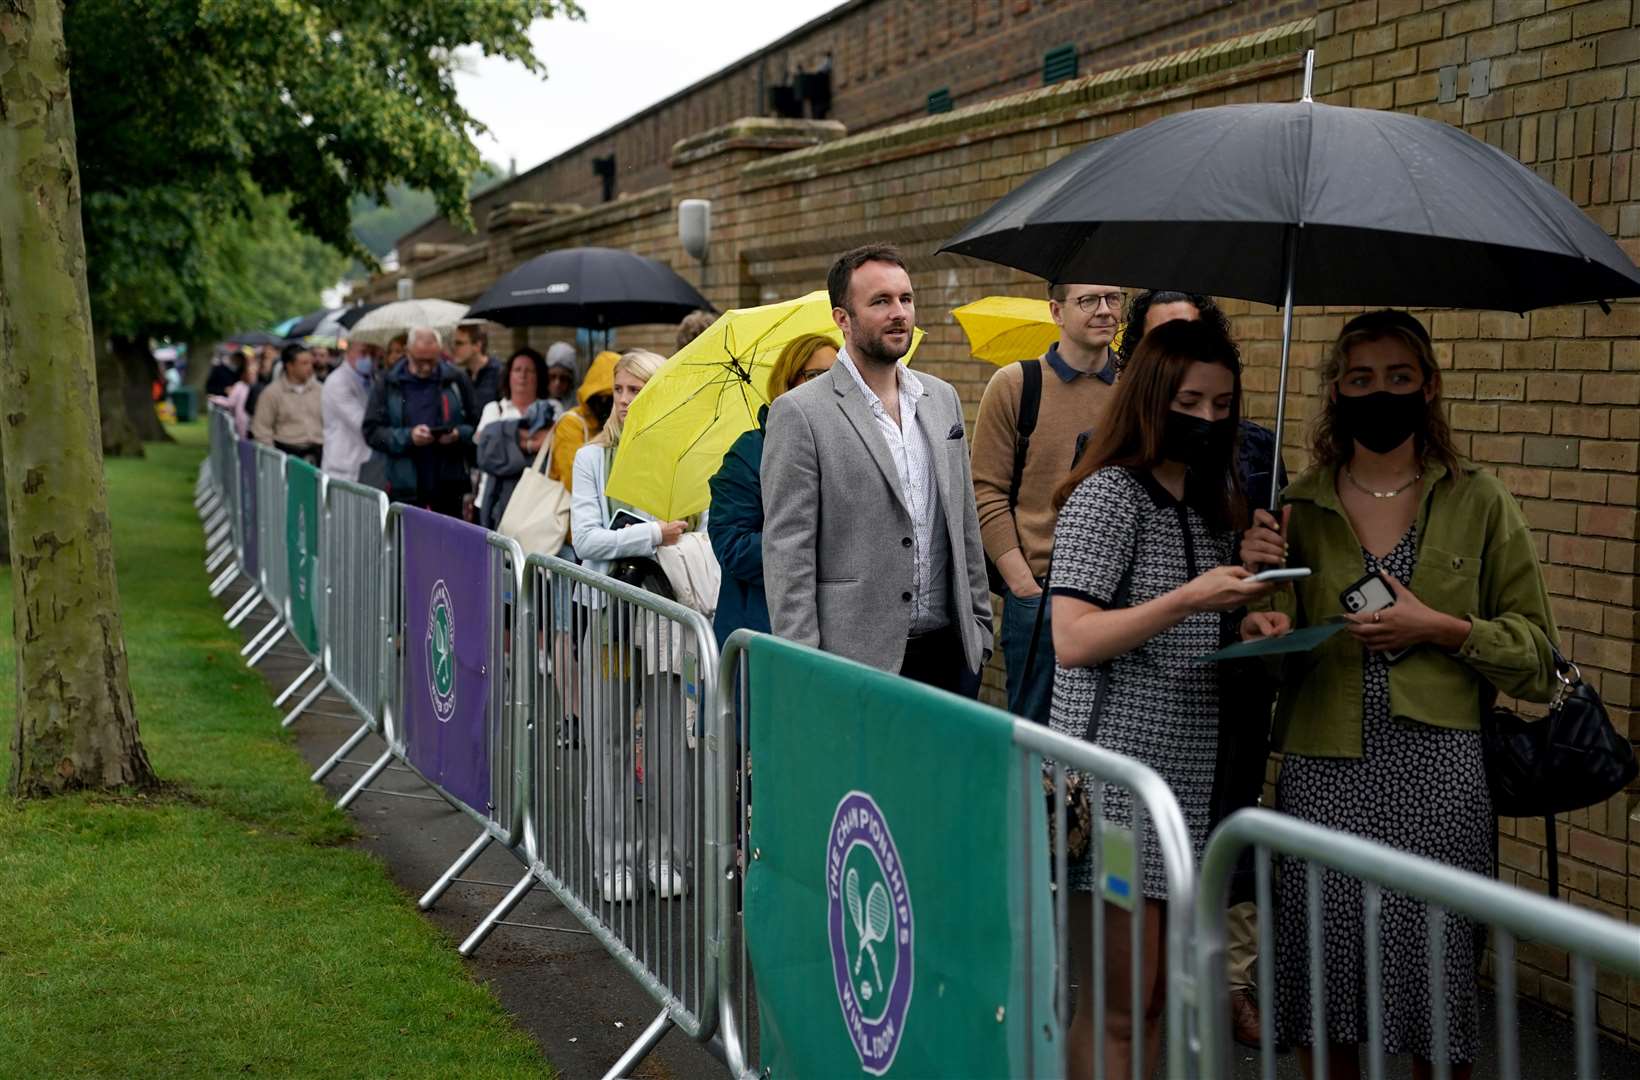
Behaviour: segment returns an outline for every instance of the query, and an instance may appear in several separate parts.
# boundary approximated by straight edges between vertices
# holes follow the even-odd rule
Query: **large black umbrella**
[[[237,345],[258,347],[263,345],[276,346],[284,344],[285,339],[277,334],[259,330],[254,330],[237,333],[229,336],[225,340]]]
[[[570,326],[600,329],[637,324],[678,322],[692,311],[712,308],[696,289],[662,262],[619,249],[588,247],[552,251],[527,261],[501,277],[470,307],[468,319],[485,319],[507,326]]]
[[[1276,420],[1277,439],[1283,423],[1292,305],[1446,306],[1521,311],[1559,304],[1640,295],[1640,272],[1604,231],[1559,192],[1515,159],[1449,125],[1399,113],[1312,103],[1307,91],[1300,103],[1223,106],[1176,114],[1070,154],[999,201],[941,249],[1022,269],[1052,281],[1108,282],[1230,296],[1284,306],[1282,361]]]
[[[343,329],[350,329],[365,315],[383,306],[385,302],[373,302],[354,306],[346,309],[337,317],[337,321]]]
[[[321,324],[328,318],[342,312],[343,308],[326,308],[308,313],[298,318],[285,332],[286,341],[299,341],[318,332]]]

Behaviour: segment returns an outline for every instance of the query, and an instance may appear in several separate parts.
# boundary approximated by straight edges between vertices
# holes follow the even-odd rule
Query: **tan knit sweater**
[[[1082,375],[1067,383],[1045,362],[1042,366],[1042,392],[1037,421],[1025,463],[1017,506],[1010,514],[1007,499],[1012,478],[1023,377],[1021,363],[1012,363],[996,371],[982,397],[972,441],[972,471],[978,517],[985,551],[992,560],[1016,548],[1022,549],[1034,576],[1041,578],[1048,572],[1056,515],[1052,502],[1054,492],[1071,468],[1078,434],[1097,427],[1116,387],[1093,375]]]
[[[258,399],[252,425],[252,434],[256,441],[269,445],[277,443],[301,446],[321,445],[324,440],[322,405],[322,386],[318,379],[312,377],[299,387],[291,383],[281,374],[266,387]]]

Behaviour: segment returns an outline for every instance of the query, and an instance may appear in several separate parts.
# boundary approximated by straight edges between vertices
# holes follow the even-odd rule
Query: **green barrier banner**
[[[288,567],[290,618],[293,635],[312,654],[317,655],[319,648],[317,616],[319,578],[318,567],[321,473],[311,465],[293,456],[286,461],[286,547]]]
[[[1013,747],[1007,714],[867,667],[772,638],[758,638],[749,644],[753,813],[744,915],[758,998],[762,1062],[774,1080],[804,1077],[1060,1076],[1062,1045],[1053,1011],[1054,950],[1045,813],[1039,759]]]

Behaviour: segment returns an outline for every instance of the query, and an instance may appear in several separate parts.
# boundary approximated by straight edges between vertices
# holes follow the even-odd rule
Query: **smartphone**
[[[1305,567],[1289,567],[1287,568],[1273,568],[1254,574],[1249,580],[1256,583],[1277,582],[1284,582],[1302,579],[1310,576],[1312,571]]]
[[[611,519],[609,529],[618,530],[634,526],[648,524],[645,520],[626,510],[617,510]]]
[[[1391,607],[1395,602],[1394,594],[1389,585],[1379,573],[1370,573],[1349,586],[1340,596],[1340,603],[1350,615],[1364,615]],[[1385,659],[1392,664],[1399,662],[1410,650],[1393,653],[1384,653]]]
[[[432,437],[437,438],[453,433],[455,430],[454,426],[446,425],[430,427],[429,431]]]

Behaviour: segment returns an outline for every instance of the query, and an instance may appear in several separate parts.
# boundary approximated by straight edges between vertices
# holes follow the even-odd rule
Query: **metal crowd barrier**
[[[233,444],[236,466],[234,476],[237,565],[238,573],[249,578],[251,584],[223,616],[230,628],[237,628],[260,604],[263,598],[260,569],[259,492],[257,458],[254,442],[240,439]]]
[[[1375,1080],[1385,1077],[1381,920],[1384,891],[1389,890],[1423,901],[1428,938],[1427,969],[1435,1076],[1450,1077],[1453,1065],[1443,1058],[1450,1024],[1445,989],[1446,915],[1457,913],[1493,929],[1498,1075],[1507,1080],[1519,1080],[1520,1063],[1515,994],[1515,943],[1520,938],[1562,949],[1570,953],[1575,1039],[1575,1075],[1583,1080],[1597,1078],[1596,965],[1631,979],[1640,978],[1640,929],[1488,878],[1271,811],[1248,808],[1225,820],[1210,840],[1203,859],[1196,923],[1204,989],[1200,1010],[1202,1075],[1207,1080],[1233,1076],[1226,974],[1228,890],[1235,866],[1245,848],[1254,848],[1260,943],[1258,987],[1261,1018],[1275,1015],[1270,853],[1284,856],[1281,872],[1306,874],[1310,1024],[1315,1055],[1314,1074],[1328,1076],[1322,885],[1323,866],[1361,882],[1366,1016],[1365,1075]],[[1268,1080],[1276,1075],[1271,1024],[1266,1018],[1260,1074]],[[1356,988],[1330,988],[1354,1005]]]
[[[1159,775],[1141,763],[1020,718],[1010,718],[1018,768],[1024,771],[1023,796],[1027,802],[1046,799],[1050,815],[1052,880],[1038,880],[1027,865],[1021,867],[1026,912],[1038,889],[1050,891],[1054,907],[1053,939],[1056,1019],[1067,1044],[1071,1039],[1071,1009],[1077,995],[1092,994],[1091,1074],[1104,1077],[1104,1020],[1109,1003],[1103,978],[1088,986],[1071,987],[1071,920],[1067,891],[1052,884],[1068,880],[1066,768],[1082,775],[1090,806],[1088,857],[1091,881],[1102,883],[1104,896],[1141,895],[1145,853],[1159,852],[1169,893],[1164,905],[1167,966],[1157,977],[1167,985],[1165,1032],[1169,1076],[1185,1076],[1184,1064],[1193,1060],[1195,989],[1193,921],[1196,904],[1196,871],[1189,832],[1177,800]],[[753,781],[748,750],[758,735],[749,722],[754,712],[745,651],[760,636],[742,630],[731,636],[723,650],[716,724],[708,738],[726,769],[711,809],[725,899],[717,908],[712,937],[724,954],[719,1004],[721,1036],[731,1074],[739,1080],[755,1080],[765,1074],[750,1018],[756,983],[739,921],[745,852],[755,851]],[[1091,971],[1104,972],[1108,953],[1105,903],[1092,903],[1090,909]],[[1129,955],[1140,956],[1146,918],[1144,903],[1136,903],[1130,919]],[[1103,809],[1112,790],[1125,796],[1129,826],[1108,825]],[[1103,864],[1108,831],[1120,830],[1111,847],[1131,849],[1132,867],[1121,869]],[[1029,1075],[1059,1075],[1063,1062],[1026,1059]],[[851,746],[849,725],[869,718],[838,716],[838,743]],[[1139,978],[1132,978],[1131,1016],[1145,1016]],[[1153,1075],[1155,1061],[1141,1071],[1137,1052],[1132,1076]],[[1052,777],[1053,797],[1045,796],[1041,775]],[[1027,1016],[1020,1021],[1028,1032],[1040,1026]],[[869,724],[861,723],[859,736],[866,737]],[[1143,1046],[1142,1035],[1135,1035],[1135,1049]],[[1045,775],[1038,762],[1051,763]]]
[[[360,715],[361,725],[311,776],[319,783],[367,737],[380,729],[383,686],[383,644],[386,634],[383,566],[389,505],[385,492],[358,483],[327,478],[323,488],[323,511],[320,529],[320,664],[325,678],[313,695],[329,686]],[[311,704],[312,693],[282,721],[288,726]]]
[[[690,608],[560,559],[533,555],[526,562],[522,632],[527,638],[529,692],[523,703],[535,721],[533,876],[550,890],[661,1005],[661,1012],[612,1068],[609,1076],[625,1076],[674,1025],[696,1040],[710,1040],[717,1023],[718,965],[712,937],[722,921],[721,847],[708,844],[703,813],[712,785],[703,732],[717,698],[717,647],[708,619]]]
[[[347,807],[395,760],[481,827],[481,833],[418,901],[427,910],[493,841],[513,851],[529,833],[528,717],[518,706],[527,651],[519,652],[518,601],[522,591],[523,555],[516,541],[431,512],[395,504],[387,512],[383,586],[385,631],[381,638],[383,682],[380,732],[388,746],[337,804]],[[529,873],[489,914],[459,947],[463,956],[471,954],[529,889]],[[427,556],[432,549],[446,552],[441,560]],[[475,621],[469,612],[476,603],[481,613]]]
[[[289,631],[288,612],[289,583],[286,544],[285,454],[280,450],[260,444],[251,444],[255,459],[256,521],[258,560],[257,576],[262,598],[273,611],[272,617],[241,649],[248,666],[255,667]]]

